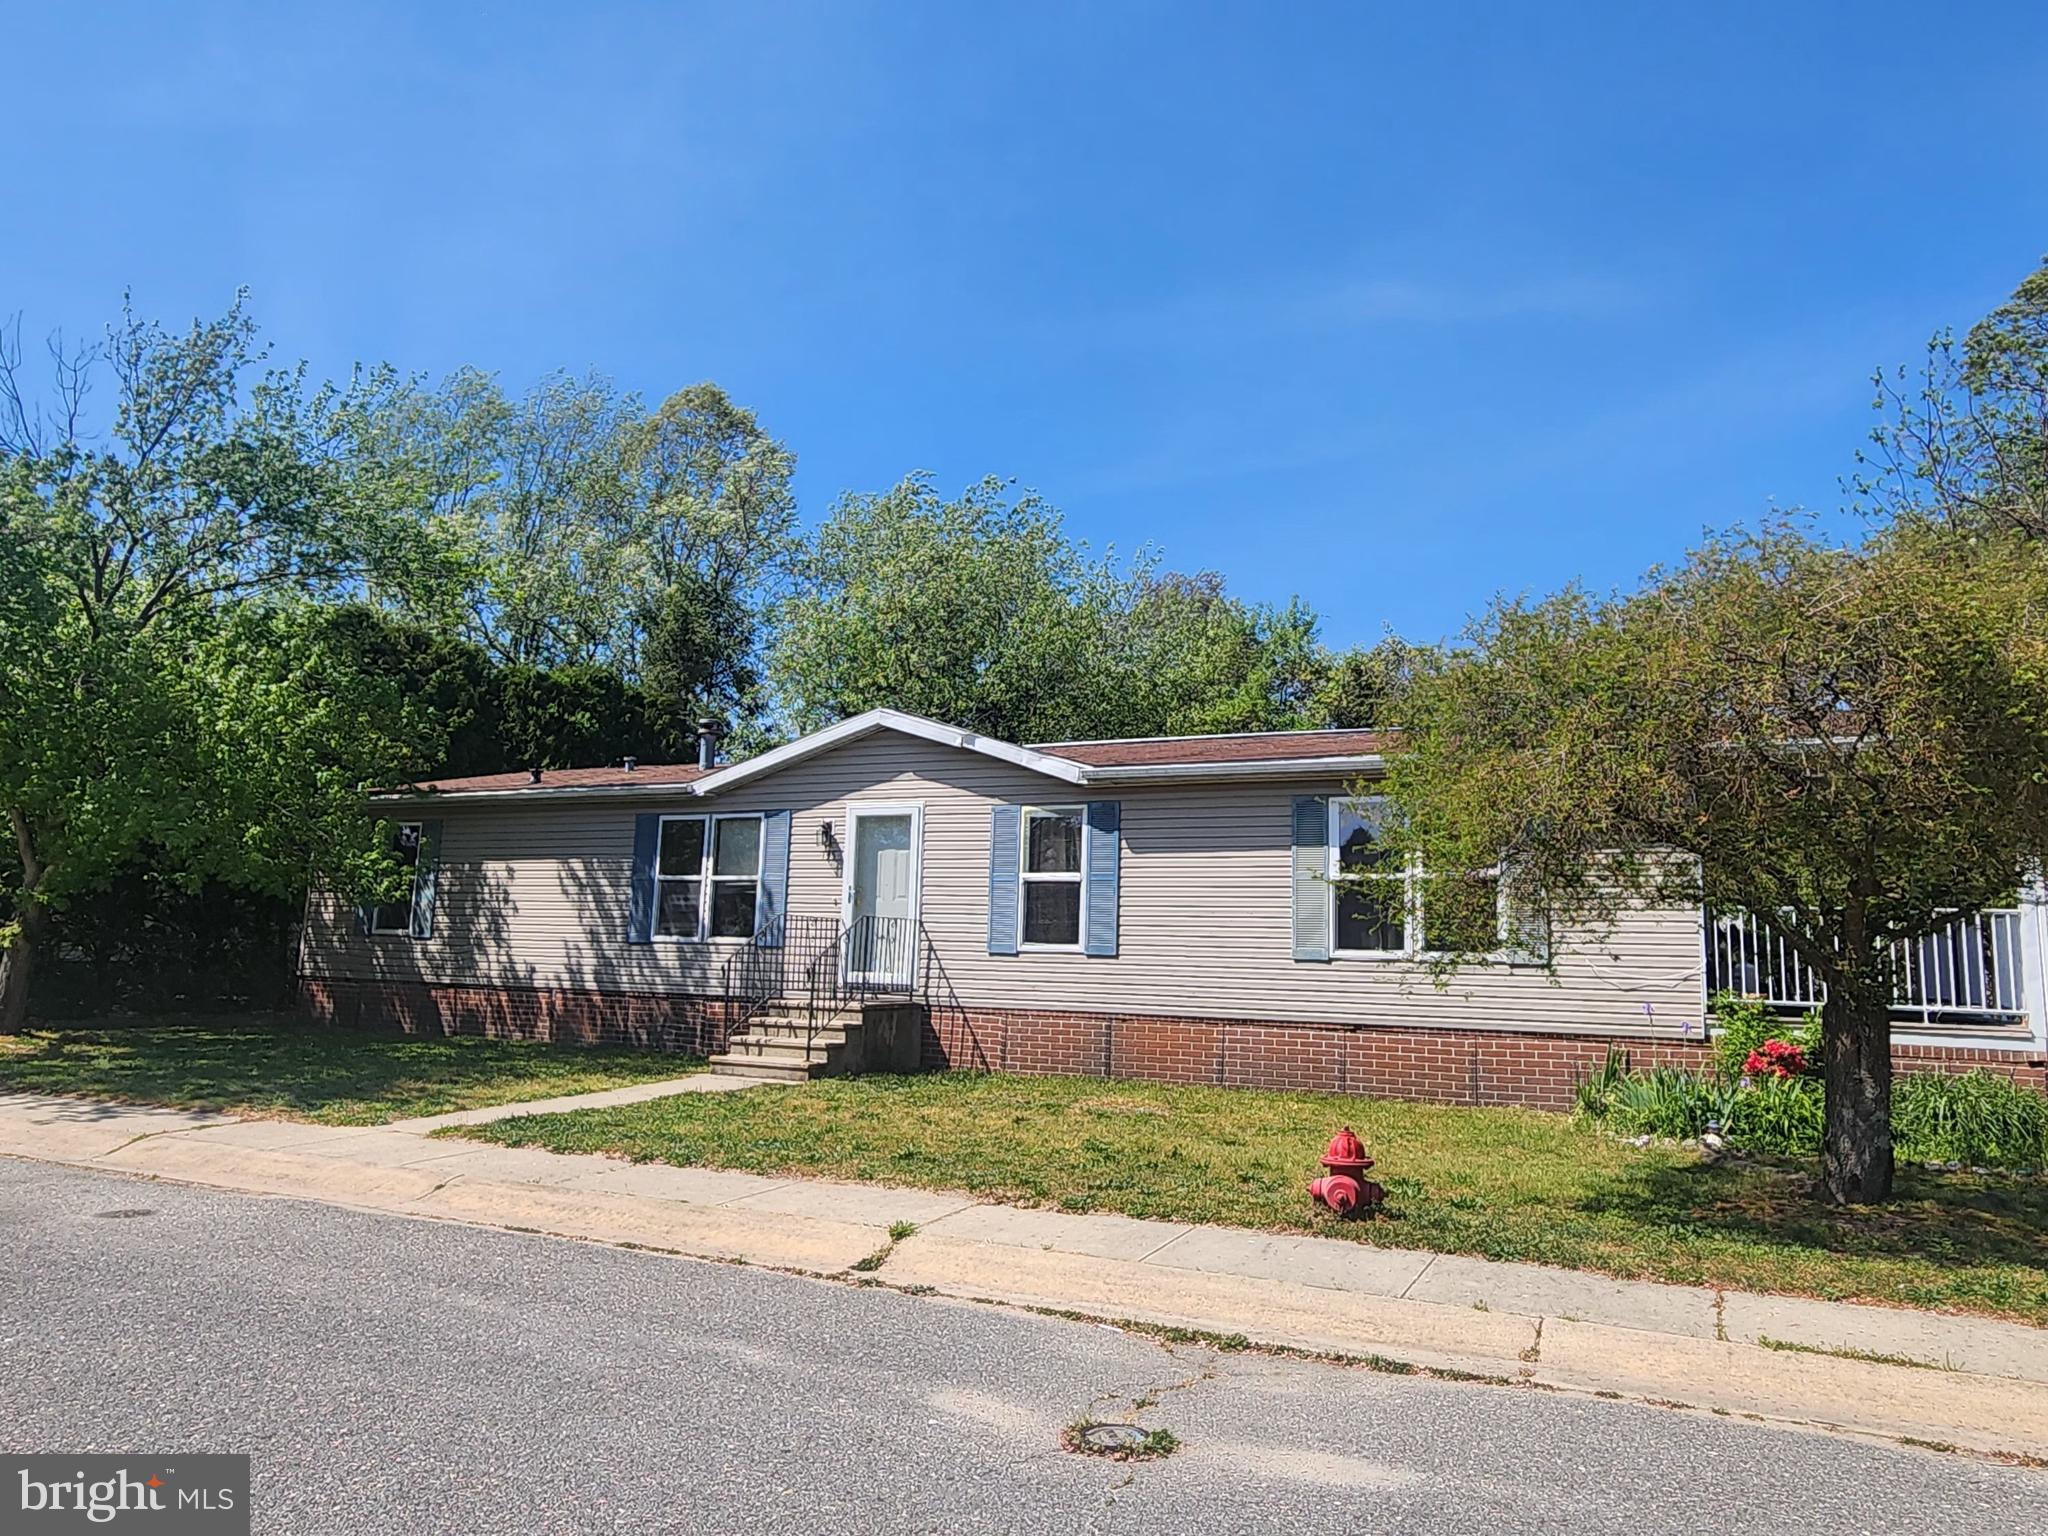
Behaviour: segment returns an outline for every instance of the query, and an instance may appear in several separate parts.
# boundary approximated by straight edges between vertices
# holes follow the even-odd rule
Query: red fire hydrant
[[[1348,1125],[1332,1138],[1321,1161],[1327,1173],[1309,1183],[1308,1192],[1340,1216],[1379,1206],[1385,1200],[1385,1190],[1380,1184],[1362,1177],[1374,1164],[1353,1130]]]

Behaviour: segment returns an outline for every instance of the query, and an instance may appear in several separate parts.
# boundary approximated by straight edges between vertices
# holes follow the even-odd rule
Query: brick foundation
[[[300,1010],[319,1023],[432,1036],[474,1036],[583,1045],[617,1045],[704,1055],[722,1047],[727,1008],[723,1000],[684,995],[398,982],[359,982],[302,978],[299,990]]]
[[[923,1058],[927,1067],[1331,1092],[1460,1104],[1569,1109],[1573,1084],[1620,1044],[1636,1067],[1703,1067],[1710,1057],[1705,1044],[1670,1039],[1443,1028],[1327,1025],[1047,1011],[975,1009],[939,1012],[925,1028]],[[614,1044],[706,1054],[720,1047],[727,1013],[723,1000],[667,994],[304,979],[300,986],[302,1008],[319,1022],[432,1035],[472,1035],[581,1044]],[[1893,1051],[1900,1071],[1988,1069],[2048,1093],[2048,1065],[2039,1054],[1903,1044]]]

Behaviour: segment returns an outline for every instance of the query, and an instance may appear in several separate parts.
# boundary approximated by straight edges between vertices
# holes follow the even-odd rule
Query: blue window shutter
[[[362,903],[355,907],[355,923],[358,934],[366,938],[371,935],[373,920],[373,909],[370,903]]]
[[[991,955],[1012,955],[1018,953],[1020,862],[1020,808],[1013,805],[995,805],[991,812],[990,856],[987,949]]]
[[[1296,961],[1327,962],[1331,954],[1331,896],[1329,882],[1329,804],[1327,796],[1297,796],[1292,804],[1292,921],[1293,957]]]
[[[428,939],[433,938],[437,901],[437,866],[442,837],[443,823],[439,819],[422,821],[416,857],[410,927],[411,938]]]
[[[1087,854],[1085,878],[1085,953],[1091,956],[1114,957],[1118,952],[1118,909],[1120,849],[1120,801],[1094,801],[1087,804]]]
[[[636,817],[630,900],[628,944],[650,944],[653,938],[656,894],[656,864],[660,832],[660,813],[644,813]]]
[[[763,816],[761,852],[760,905],[755,929],[762,947],[781,947],[783,943],[791,842],[791,811],[767,811]]]

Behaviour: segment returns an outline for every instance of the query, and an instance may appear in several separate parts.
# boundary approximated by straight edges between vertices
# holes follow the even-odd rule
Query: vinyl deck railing
[[[1927,1023],[2003,1021],[2024,1017],[2027,1008],[2022,979],[2022,912],[2006,907],[1958,917],[1936,933],[1896,946],[1897,996],[1892,1008],[1897,1016]],[[1818,1006],[1826,996],[1824,984],[1782,938],[1749,914],[1709,914],[1706,926],[1706,964],[1709,995],[1725,990],[1762,998],[1774,1007],[1801,1009]]]

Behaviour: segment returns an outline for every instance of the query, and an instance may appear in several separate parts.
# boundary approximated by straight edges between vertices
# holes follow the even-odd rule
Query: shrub
[[[1577,1080],[1574,1086],[1574,1113],[1579,1117],[1598,1120],[1606,1117],[1612,1095],[1617,1086],[1629,1077],[1630,1061],[1628,1053],[1618,1046],[1610,1046],[1601,1065],[1586,1076]]]
[[[1660,1067],[1648,1073],[1628,1075],[1615,1084],[1608,1097],[1607,1121],[1620,1131],[1684,1139],[1702,1134],[1717,1105],[1704,1079],[1693,1073],[1673,1067]]]
[[[1748,1151],[1780,1156],[1801,1157],[1818,1154],[1824,1125],[1824,1095],[1819,1085],[1811,1080],[1793,1077],[1762,1076],[1734,1095],[1724,1130],[1728,1144]]]
[[[1760,999],[1723,991],[1714,997],[1710,1007],[1715,1024],[1713,1042],[1717,1069],[1723,1077],[1733,1078],[1748,1072],[1748,1058],[1762,1048],[1767,1040],[1778,1040],[1799,1049],[1805,1059],[1811,1059],[1820,1042],[1820,1025],[1817,1013],[1809,1012],[1795,1025]]]
[[[1799,1045],[1780,1039],[1773,1038],[1765,1040],[1759,1048],[1750,1052],[1744,1064],[1744,1074],[1753,1078],[1770,1077],[1780,1079],[1788,1079],[1803,1076],[1807,1067],[1806,1055]]]
[[[2041,1168],[2048,1165],[2048,1099],[2003,1077],[1980,1070],[1965,1074],[1917,1073],[1901,1077],[1894,1083],[1892,1117],[1897,1156],[1910,1161],[1956,1162],[1972,1166]]]

